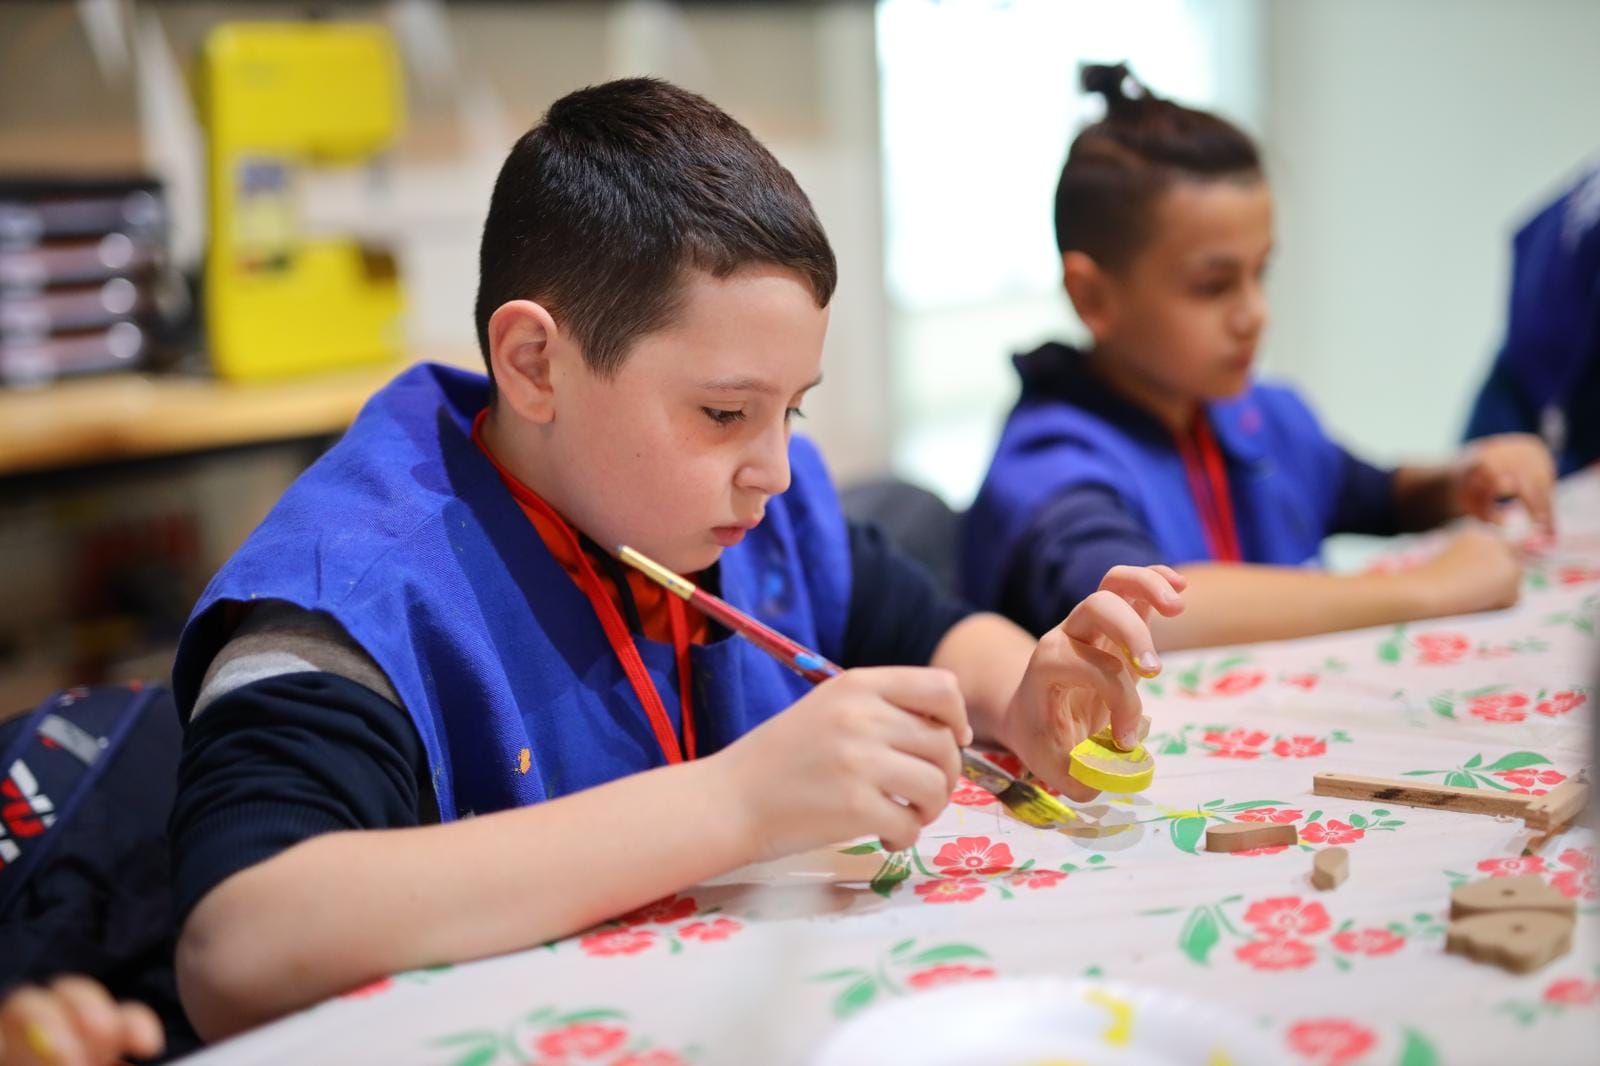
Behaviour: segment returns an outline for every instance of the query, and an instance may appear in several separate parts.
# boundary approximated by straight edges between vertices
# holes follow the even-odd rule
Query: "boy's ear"
[[[501,305],[492,315],[488,325],[490,358],[497,394],[519,417],[541,424],[553,421],[555,414],[555,393],[552,357],[557,337],[557,328],[551,315],[542,305],[529,300],[515,300]]]
[[[1069,251],[1062,255],[1063,284],[1078,316],[1098,344],[1112,332],[1116,315],[1116,301],[1111,278],[1089,255],[1077,251]]]

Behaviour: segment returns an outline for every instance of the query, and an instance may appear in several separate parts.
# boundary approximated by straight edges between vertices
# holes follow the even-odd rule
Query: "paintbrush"
[[[618,547],[618,558],[770,655],[815,685],[843,672],[839,666],[748,615],[686,579],[627,546]],[[973,783],[996,796],[1019,820],[1036,827],[1053,828],[1079,817],[1071,808],[1035,784],[1018,779],[988,759],[970,749],[961,748],[963,772]]]

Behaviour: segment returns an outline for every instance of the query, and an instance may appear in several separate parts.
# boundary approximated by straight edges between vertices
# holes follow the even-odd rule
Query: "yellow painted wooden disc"
[[[1068,774],[1080,783],[1104,792],[1129,793],[1143,791],[1152,783],[1154,775],[1154,761],[1142,744],[1128,752],[1119,751],[1109,743],[1109,734],[1103,732],[1081,742],[1072,751]]]

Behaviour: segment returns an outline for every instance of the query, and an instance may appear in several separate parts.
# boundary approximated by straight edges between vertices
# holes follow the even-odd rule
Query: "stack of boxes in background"
[[[167,264],[167,213],[159,183],[142,179],[54,179],[50,180],[0,180],[0,385],[34,385],[76,375],[135,368],[149,364],[157,354],[163,323],[172,316],[174,287]]]

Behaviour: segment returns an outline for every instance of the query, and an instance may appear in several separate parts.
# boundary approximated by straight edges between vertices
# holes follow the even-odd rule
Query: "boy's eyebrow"
[[[701,387],[707,391],[728,392],[752,392],[768,395],[778,395],[781,390],[774,384],[764,379],[752,376],[735,376],[714,379],[704,382]],[[800,392],[808,391],[821,383],[823,376],[820,372],[812,381],[801,388]]]

